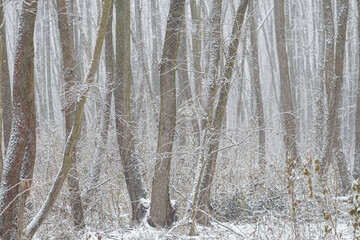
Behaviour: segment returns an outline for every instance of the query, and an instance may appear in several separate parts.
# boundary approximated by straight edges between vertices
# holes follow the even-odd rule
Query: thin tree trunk
[[[284,131],[283,138],[285,144],[286,152],[286,159],[297,159],[299,155],[298,149],[296,141],[296,119],[295,114],[293,109],[293,105],[291,89],[290,83],[288,62],[288,58],[286,50],[285,25],[284,6],[284,0],[274,0],[275,31],[276,39],[276,44],[279,63],[280,81],[280,92],[281,114],[281,118],[283,130]]]
[[[94,191],[93,187],[94,188],[98,183],[101,171],[101,166],[104,154],[105,156],[106,145],[110,121],[111,106],[113,91],[114,67],[114,56],[113,45],[112,28],[113,16],[112,12],[113,6],[111,6],[109,18],[107,26],[107,31],[105,37],[105,58],[106,76],[105,91],[106,91],[103,103],[102,110],[100,132],[100,138],[98,147],[94,161],[91,174],[91,181],[90,191]]]
[[[353,176],[355,180],[358,180],[360,173],[360,51],[359,52],[359,68],[358,79],[357,100],[356,104],[355,125],[355,146],[354,163]],[[360,48],[360,21],[358,21],[358,44],[360,50]],[[360,16],[360,0],[357,0],[357,4],[359,16]]]
[[[212,0],[212,9],[210,19],[210,42],[208,47],[209,55],[208,69],[207,77],[209,86],[209,90],[207,96],[205,110],[206,115],[202,122],[202,129],[205,129],[208,124],[212,122],[213,116],[213,111],[215,103],[216,95],[219,88],[219,79],[218,74],[220,62],[221,32],[221,20],[222,4],[222,0]]]
[[[131,99],[130,97],[132,81],[131,60],[130,23],[130,2],[127,0],[120,0],[116,2],[116,82],[117,80],[116,87],[114,91],[115,101],[116,123],[118,145],[127,187],[131,201],[132,211],[132,221],[135,223],[139,223],[145,215],[145,207],[140,200],[147,198],[140,169],[140,162],[134,153],[135,141],[132,131],[131,112]]]
[[[44,12],[47,16],[47,20],[45,20],[45,30],[46,38],[45,36],[46,46],[46,81],[48,105],[48,111],[51,125],[52,124],[54,124],[55,117],[54,116],[53,98],[52,93],[51,67],[52,65],[51,62],[51,55],[50,28],[51,16],[50,14],[51,10],[50,5],[51,7],[50,1],[44,1]]]
[[[258,134],[259,142],[259,165],[262,172],[265,170],[266,161],[265,156],[266,151],[265,134],[265,124],[264,115],[261,86],[260,77],[258,49],[257,27],[256,10],[256,5],[254,1],[251,2],[252,10],[250,28],[250,34],[252,50],[252,55],[253,67],[254,77],[253,82],[255,90],[256,108],[256,119],[259,130],[259,136]]]
[[[193,222],[196,215],[199,223],[206,225],[208,226],[210,218],[208,214],[210,210],[210,197],[211,185],[212,185],[215,172],[217,156],[219,148],[220,134],[226,110],[227,103],[230,90],[230,83],[233,73],[236,60],[241,33],[241,29],[244,21],[245,14],[248,4],[248,0],[241,1],[236,14],[236,18],[233,25],[231,41],[226,58],[226,63],[224,69],[224,73],[220,81],[221,85],[218,103],[216,107],[215,114],[211,122],[211,125],[209,129],[210,143],[206,158],[202,160],[202,166],[206,168],[203,170],[204,176],[198,179],[202,179],[201,187],[197,190],[198,194],[195,194],[195,200],[199,196],[198,206],[201,211],[196,211],[195,203],[193,209]],[[197,201],[193,200],[196,204]]]
[[[158,69],[159,59],[159,54],[161,50],[162,40],[162,33],[160,27],[160,21],[159,4],[158,0],[150,0],[151,2],[151,18],[152,40],[152,45],[153,49],[152,54],[152,83],[153,93],[157,96],[159,95],[160,91],[160,77]]]
[[[66,0],[57,0],[58,21],[58,25],[60,34],[60,39],[62,51],[63,63],[64,84],[65,84],[64,90],[65,94],[65,123],[66,139],[70,136],[73,126],[75,105],[73,89],[75,83],[73,55],[72,44],[70,37],[70,29],[68,16],[66,6]],[[74,225],[77,227],[84,227],[84,221],[82,203],[80,193],[78,174],[76,166],[76,147],[74,147],[74,152],[72,155],[72,160],[71,167],[68,178],[68,182],[70,195],[70,204],[74,221]]]
[[[14,77],[13,105],[14,107],[13,116],[16,121],[13,121],[10,143],[4,164],[4,173],[2,177],[2,182],[0,192],[0,237],[4,240],[10,239],[12,225],[14,217],[15,198],[18,192],[18,186],[23,159],[27,156],[27,150],[34,150],[28,143],[32,136],[33,130],[37,126],[33,122],[35,110],[34,105],[35,100],[34,91],[34,32],[37,4],[37,0],[27,1],[25,0],[22,6],[15,62]]]
[[[176,98],[175,77],[178,49],[185,10],[185,0],[171,0],[166,30],[166,34],[163,49],[162,61],[160,69],[160,115],[157,150],[157,157],[155,165],[155,170],[152,185],[152,189],[150,215],[149,223],[153,226],[158,227],[169,226],[175,219],[175,209],[170,202],[169,189],[170,168],[172,155],[173,142],[175,137],[176,115]]]
[[[196,105],[201,106],[202,106],[203,103],[202,98],[202,77],[203,77],[201,65],[201,24],[199,7],[197,5],[196,0],[191,0],[190,4],[191,10],[191,14],[193,26],[192,25],[193,30],[192,39],[192,46],[194,74],[195,90],[194,88],[195,97],[195,101]]]
[[[3,123],[3,130],[4,150],[4,154],[6,154],[11,132],[12,120],[12,98],[11,91],[10,78],[8,62],[8,58],[6,38],[6,25],[4,17],[4,10],[3,8],[5,4],[3,0],[0,0],[0,22],[2,23],[0,27],[0,35],[2,43],[1,45],[2,51],[2,68],[1,70],[2,74],[1,78],[2,92],[2,100],[3,120],[2,125]]]
[[[335,64],[334,74],[330,86],[329,93],[330,97],[328,100],[329,112],[327,122],[327,132],[325,150],[321,160],[320,173],[323,180],[327,179],[326,175],[333,155],[335,156],[336,161],[339,172],[341,182],[344,194],[351,188],[351,181],[345,156],[342,147],[342,143],[340,131],[341,125],[339,115],[339,110],[341,106],[342,98],[342,89],[344,80],[343,77],[344,64],[345,46],[347,25],[349,6],[349,0],[343,0],[340,7],[339,5],[338,22],[337,24],[338,28],[336,39]]]
[[[99,64],[104,37],[106,32],[106,28],[112,0],[105,0],[103,6],[100,24],[98,29],[95,47],[92,60],[88,72],[84,81],[86,85],[83,93],[79,97],[74,116],[73,127],[66,143],[63,158],[63,162],[49,193],[45,201],[26,229],[26,234],[29,239],[33,237],[35,233],[47,217],[60,192],[71,166],[73,152],[78,140],[81,128],[81,123],[85,104],[90,86],[93,82]],[[67,70],[71,72],[71,68]]]

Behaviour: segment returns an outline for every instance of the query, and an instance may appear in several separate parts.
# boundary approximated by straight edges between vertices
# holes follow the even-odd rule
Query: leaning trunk
[[[211,125],[209,129],[210,143],[206,158],[202,160],[203,167],[206,166],[203,175],[198,178],[203,180],[200,188],[195,195],[199,195],[198,207],[201,209],[197,212],[197,216],[199,223],[208,225],[210,219],[209,215],[210,207],[210,197],[211,185],[212,185],[215,172],[217,156],[219,149],[220,134],[224,118],[226,113],[226,109],[230,88],[230,82],[233,74],[241,34],[241,30],[244,20],[246,10],[248,4],[248,0],[243,0],[238,7],[235,20],[232,31],[232,41],[230,44],[227,55],[223,76],[220,81],[221,85],[218,103],[216,108],[214,117],[211,122]],[[193,217],[196,215],[195,210],[195,205],[194,203],[193,212]]]

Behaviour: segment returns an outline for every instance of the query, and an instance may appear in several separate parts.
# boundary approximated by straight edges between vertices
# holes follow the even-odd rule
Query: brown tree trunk
[[[185,0],[171,0],[166,30],[165,43],[164,41],[162,60],[160,70],[160,115],[157,150],[157,157],[155,165],[155,170],[152,185],[152,189],[150,215],[149,223],[153,226],[158,227],[169,225],[175,220],[175,209],[170,202],[169,189],[170,171],[173,143],[175,137],[176,115],[176,99],[175,76],[178,50],[185,9]]]
[[[353,176],[355,180],[358,180],[360,173],[360,73],[359,71],[358,80],[357,99],[356,106],[355,127],[355,146],[354,163]],[[358,44],[360,48],[360,21],[358,21]],[[360,0],[357,0],[358,13],[360,13]],[[360,68],[360,60],[359,62],[359,70]],[[360,55],[360,50],[359,52],[359,57]]]
[[[210,145],[207,154],[206,159],[202,159],[203,177],[200,173],[199,179],[202,179],[201,185],[197,190],[194,202],[197,202],[196,196],[199,196],[198,206],[201,211],[194,211],[196,204],[194,204],[193,211],[193,218],[197,215],[199,223],[208,225],[210,218],[208,214],[210,210],[210,197],[211,185],[212,185],[215,172],[217,156],[219,150],[220,134],[225,114],[226,114],[226,109],[230,88],[230,83],[233,73],[235,64],[237,57],[238,47],[240,39],[241,31],[248,3],[248,0],[242,0],[238,8],[232,31],[232,40],[229,46],[226,56],[226,61],[223,75],[220,81],[221,85],[218,103],[216,107],[215,114],[211,122],[210,129],[209,127]]]
[[[339,108],[340,110],[342,99],[342,89],[344,80],[343,77],[344,64],[345,46],[347,25],[349,6],[349,0],[343,0],[338,8],[339,10],[337,27],[338,25],[337,37],[336,35],[335,67],[332,80],[329,84],[327,91],[329,112],[327,122],[327,132],[325,149],[321,160],[320,173],[323,180],[325,180],[331,162],[332,156],[335,156],[337,167],[339,171],[339,175],[343,189],[343,192],[347,192],[351,187],[351,181],[345,156],[342,147],[342,143],[340,131]],[[330,76],[328,80],[332,79]]]
[[[127,187],[131,201],[132,211],[132,221],[138,224],[145,215],[145,207],[140,200],[147,197],[140,169],[140,162],[134,154],[135,140],[132,132],[131,111],[131,98],[130,98],[132,78],[131,64],[130,20],[130,2],[127,0],[118,0],[116,3],[116,81],[116,87],[114,91],[115,100],[116,124],[118,145]]]
[[[106,31],[106,28],[112,0],[104,0],[100,23],[98,29],[95,47],[91,63],[84,82],[86,84],[82,93],[79,97],[75,111],[72,131],[71,132],[68,138],[65,146],[62,165],[58,173],[47,197],[45,201],[26,229],[26,234],[28,239],[31,239],[35,233],[47,217],[59,194],[62,188],[64,182],[70,169],[71,165],[73,152],[78,140],[81,128],[81,123],[85,105],[90,86],[94,82],[94,78],[99,65],[103,42]],[[67,73],[71,73],[71,69],[67,69]]]
[[[16,121],[13,121],[11,135],[10,143],[4,164],[4,173],[2,177],[2,182],[0,192],[0,237],[5,240],[10,239],[11,229],[14,217],[15,198],[17,194],[21,168],[24,157],[29,160],[32,160],[28,156],[29,150],[34,151],[33,145],[27,145],[33,136],[34,130],[36,127],[33,122],[35,110],[34,105],[35,100],[34,93],[34,32],[37,4],[36,0],[29,1],[25,0],[22,6],[17,47],[14,70],[13,97],[13,105],[14,107],[13,116]]]

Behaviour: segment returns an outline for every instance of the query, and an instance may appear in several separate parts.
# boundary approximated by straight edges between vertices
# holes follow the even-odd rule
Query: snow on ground
[[[149,226],[144,226],[140,228],[130,229],[121,229],[97,232],[89,231],[83,236],[82,240],[96,240],[100,239],[105,240],[118,240],[122,239],[137,240],[163,240],[181,239],[188,240],[223,239],[227,240],[248,239],[260,240],[264,239],[277,240],[286,240],[290,239],[294,236],[290,222],[277,222],[276,220],[264,218],[259,220],[257,223],[242,223],[238,224],[232,223],[214,223],[213,221],[212,227],[205,227],[197,226],[197,230],[198,236],[192,237],[188,236],[190,225],[179,226],[169,229],[156,229]],[[343,222],[338,222],[336,225],[336,229],[333,229],[330,234],[325,234],[325,222],[318,223],[312,222],[310,223],[301,223],[299,226],[299,235],[298,239],[311,240],[336,239],[353,239],[353,228],[349,223]]]

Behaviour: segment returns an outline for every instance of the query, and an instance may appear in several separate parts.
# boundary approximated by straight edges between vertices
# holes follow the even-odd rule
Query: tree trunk
[[[159,4],[158,0],[150,0],[151,2],[151,18],[152,40],[152,45],[153,49],[152,54],[152,85],[153,93],[157,96],[159,95],[160,91],[160,77],[158,69],[159,59],[159,54],[161,50],[162,40],[162,34],[160,26],[160,21]]]
[[[73,126],[75,105],[73,88],[75,84],[75,81],[73,55],[72,42],[70,38],[70,28],[68,16],[66,6],[66,0],[57,0],[58,22],[62,52],[63,62],[64,86],[65,98],[65,124],[66,138],[69,138]],[[70,203],[75,226],[78,227],[83,227],[84,221],[81,197],[80,194],[78,174],[76,167],[76,146],[72,155],[72,166],[70,170],[68,178],[68,182],[70,194]]]
[[[114,93],[115,99],[116,123],[118,145],[127,187],[131,201],[132,211],[132,222],[139,223],[145,215],[145,207],[140,200],[147,197],[140,169],[140,162],[134,154],[135,142],[131,126],[131,98],[130,98],[132,78],[130,52],[131,48],[130,35],[130,2],[127,0],[118,0],[116,3],[116,81],[117,81]]]
[[[203,102],[202,101],[202,77],[203,77],[201,65],[201,24],[199,7],[197,5],[196,0],[191,0],[190,4],[191,10],[191,15],[193,26],[192,25],[193,30],[192,39],[192,46],[194,74],[195,90],[194,88],[195,98],[195,104],[198,106],[202,106]]]
[[[155,170],[152,185],[152,189],[150,215],[149,223],[153,226],[158,227],[169,226],[175,219],[175,209],[170,202],[169,190],[170,170],[173,142],[175,137],[176,115],[176,98],[175,77],[178,49],[185,10],[185,0],[171,0],[166,30],[165,43],[164,41],[162,60],[160,70],[160,116],[158,137],[157,152],[158,156],[155,165]]]
[[[25,0],[22,6],[17,47],[14,70],[13,97],[13,116],[16,121],[13,121],[10,142],[4,164],[4,170],[0,192],[0,237],[5,240],[10,239],[12,225],[14,217],[15,198],[18,192],[18,187],[21,169],[24,157],[30,160],[27,156],[28,150],[35,150],[34,146],[27,145],[31,139],[33,131],[36,127],[33,122],[35,110],[34,105],[35,100],[34,93],[34,32],[37,4],[37,0],[27,1]]]
[[[2,71],[1,69],[2,74],[1,78],[2,92],[2,98],[3,120],[3,129],[4,149],[4,153],[6,154],[11,132],[12,120],[12,98],[11,91],[10,78],[8,60],[7,46],[6,39],[6,27],[4,16],[4,12],[3,7],[5,4],[3,0],[0,0],[0,22],[2,23],[0,27],[0,35],[2,43],[1,45],[2,49]]]
[[[283,138],[286,150],[286,159],[298,159],[299,155],[296,139],[296,120],[295,113],[293,110],[293,104],[292,97],[289,74],[288,60],[286,48],[285,27],[284,4],[284,0],[274,0],[275,31],[277,52],[279,64],[280,80],[280,92],[281,114],[281,119],[283,131],[284,131]]]
[[[49,193],[45,201],[26,229],[27,238],[31,239],[40,226],[44,222],[57,198],[69,171],[71,166],[73,152],[78,140],[81,128],[81,122],[84,110],[84,108],[90,86],[93,82],[100,61],[101,51],[103,46],[103,42],[106,31],[106,28],[112,0],[105,0],[103,6],[100,23],[98,29],[95,47],[92,60],[85,80],[85,88],[77,101],[77,105],[75,111],[72,131],[71,132],[68,138],[65,146],[62,165],[57,175]],[[67,69],[67,74],[71,73],[71,69]]]
[[[358,81],[357,98],[356,106],[355,127],[355,146],[354,163],[353,176],[355,180],[359,180],[360,170],[360,72],[359,70],[358,77]],[[358,43],[360,49],[360,21],[358,21]],[[360,13],[360,0],[357,0],[358,13]],[[360,50],[359,52],[359,68],[360,70]]]
[[[335,156],[336,161],[343,190],[344,193],[351,189],[351,181],[345,156],[342,147],[342,143],[340,131],[341,126],[340,125],[339,110],[341,106],[342,98],[342,89],[344,80],[343,77],[344,63],[345,47],[347,24],[349,5],[349,0],[343,0],[339,6],[338,21],[337,25],[338,29],[336,39],[335,64],[334,75],[332,73],[333,78],[329,84],[330,88],[328,94],[328,100],[329,112],[327,122],[327,132],[325,149],[321,160],[320,173],[323,180],[325,180],[332,157]],[[328,80],[332,78],[330,76]]]
[[[244,21],[245,14],[249,0],[242,0],[238,8],[232,31],[232,40],[229,46],[224,69],[224,73],[220,81],[221,85],[218,104],[217,104],[214,117],[211,122],[211,125],[209,129],[210,143],[206,158],[202,160],[202,167],[205,168],[203,172],[204,176],[199,175],[202,180],[201,187],[196,191],[198,192],[195,196],[199,195],[198,207],[201,209],[196,214],[194,203],[193,212],[193,218],[197,215],[198,222],[208,226],[210,218],[208,214],[210,210],[210,197],[211,185],[212,185],[215,172],[217,156],[219,149],[220,134],[226,110],[227,102],[230,90],[230,83],[233,73],[236,60],[241,33],[241,29]],[[195,204],[198,201],[194,201]]]
[[[114,58],[112,30],[113,14],[112,12],[113,6],[112,4],[110,11],[109,19],[107,26],[107,31],[105,37],[105,58],[106,76],[105,91],[106,91],[103,103],[102,110],[100,130],[100,137],[98,143],[98,147],[94,161],[91,174],[91,181],[90,191],[93,191],[97,184],[99,180],[101,169],[101,165],[105,154],[105,150],[110,122],[111,105],[113,92],[114,66]]]
[[[251,8],[252,10],[250,28],[250,34],[252,50],[253,73],[254,77],[253,82],[255,90],[256,108],[256,120],[259,130],[259,136],[258,134],[259,142],[259,161],[260,171],[264,173],[266,162],[265,155],[266,151],[265,138],[265,123],[263,106],[261,84],[260,77],[258,49],[257,26],[257,17],[256,19],[257,14],[256,5],[254,1],[252,1]]]
[[[209,90],[207,94],[207,98],[205,104],[205,119],[202,120],[202,129],[204,130],[208,124],[212,122],[213,116],[213,111],[215,103],[216,95],[219,88],[219,79],[218,74],[220,62],[221,34],[221,22],[222,4],[222,0],[212,0],[212,9],[210,19],[210,42],[208,46],[209,57],[207,77],[208,80]]]

